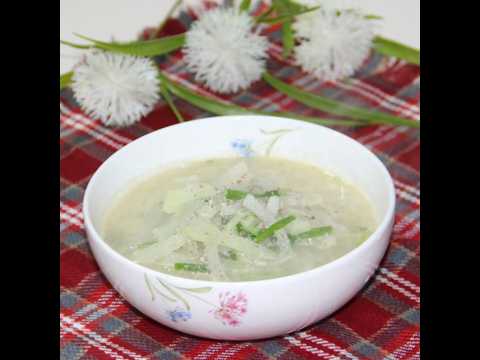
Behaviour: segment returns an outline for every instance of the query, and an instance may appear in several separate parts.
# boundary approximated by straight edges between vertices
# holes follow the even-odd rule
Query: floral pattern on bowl
[[[222,322],[223,325],[234,326],[240,325],[241,321],[241,317],[247,313],[248,300],[245,294],[241,292],[234,294],[227,292],[224,293],[220,292],[218,296],[219,301],[219,305],[210,302],[197,294],[208,293],[212,291],[212,287],[188,288],[184,288],[169,284],[159,278],[155,278],[156,282],[151,280],[146,273],[144,276],[146,286],[151,296],[152,301],[156,301],[158,294],[160,299],[167,308],[166,313],[170,321],[174,322],[187,321],[192,318],[191,307],[189,301],[194,300],[202,302],[212,308],[209,313],[213,314],[214,318]],[[160,288],[156,286],[160,284]],[[159,289],[161,288],[167,292]]]
[[[266,137],[266,140],[262,142],[254,144],[253,140],[249,139],[240,139],[238,138],[231,141],[230,144],[232,150],[242,157],[251,157],[257,155],[263,154],[265,156],[269,156],[271,153],[275,144],[285,135],[297,129],[282,129],[267,131],[260,128],[260,132]]]
[[[236,153],[242,157],[250,157],[254,155],[254,151],[252,149],[252,140],[248,139],[234,139],[234,140],[230,142],[230,144],[232,148]]]
[[[245,294],[240,292],[235,295],[231,295],[230,292],[220,293],[219,296],[220,307],[214,310],[209,311],[214,314],[215,318],[221,321],[224,325],[237,326],[240,324],[240,318],[247,312],[247,308],[248,302]]]
[[[181,321],[185,321],[190,320],[192,316],[191,312],[186,310],[179,307],[177,307],[173,310],[167,310],[167,314],[171,321],[176,322]]]

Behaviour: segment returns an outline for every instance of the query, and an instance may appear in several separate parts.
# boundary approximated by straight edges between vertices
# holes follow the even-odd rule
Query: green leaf
[[[413,64],[420,65],[420,52],[419,50],[397,42],[392,40],[377,36],[373,41],[373,45],[376,51],[385,55],[386,55],[402,59]]]
[[[262,242],[268,238],[274,235],[275,232],[285,227],[290,223],[295,220],[295,216],[290,215],[278,221],[266,228],[262,230],[256,235],[255,240],[258,244]]]
[[[240,5],[240,11],[245,12],[249,10],[251,5],[251,0],[242,0],[241,4]]]
[[[366,124],[356,121],[341,120],[317,118],[286,112],[270,112],[254,110],[249,110],[236,105],[229,104],[200,95],[188,89],[181,85],[175,83],[162,74],[159,74],[160,78],[166,85],[171,93],[195,106],[196,106],[204,110],[217,115],[257,115],[282,117],[301,120],[321,125],[330,126],[361,126]]]
[[[96,48],[136,56],[156,56],[168,53],[182,47],[185,41],[185,34],[182,34],[165,37],[158,39],[143,41],[138,41],[123,43],[109,43],[96,40],[77,34],[78,37],[92,42]]]
[[[71,71],[66,73],[65,73],[60,76],[60,90],[61,90],[66,87],[70,86],[73,76],[73,71]]]
[[[173,100],[170,95],[170,93],[165,85],[162,80],[160,83],[160,90],[162,95],[174,114],[179,122],[184,122],[184,118],[183,117],[175,105]]]
[[[275,89],[304,104],[313,108],[330,113],[342,116],[348,116],[355,119],[367,122],[371,124],[388,124],[402,126],[406,126],[418,128],[421,124],[417,121],[403,118],[387,114],[382,112],[364,109],[359,107],[350,106],[337,101],[307,92],[288,84],[273,76],[266,71],[263,76],[263,79]]]

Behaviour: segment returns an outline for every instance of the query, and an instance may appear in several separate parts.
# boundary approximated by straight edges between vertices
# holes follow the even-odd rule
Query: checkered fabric
[[[394,231],[389,249],[378,270],[361,292],[344,307],[328,318],[302,331],[287,336],[254,342],[220,342],[191,337],[161,325],[143,315],[123,300],[101,273],[91,253],[86,240],[81,210],[83,194],[91,175],[106,158],[131,141],[154,130],[177,123],[166,102],[160,101],[153,112],[134,126],[121,129],[109,128],[83,114],[68,88],[61,93],[60,102],[61,154],[60,225],[60,291],[61,359],[240,359],[419,359],[420,278],[419,191],[419,130],[404,127],[374,126],[354,129],[340,127],[336,129],[360,142],[373,151],[389,169],[396,187],[397,203]],[[300,88],[354,105],[375,109],[413,119],[419,119],[419,67],[373,53],[353,78],[333,83],[320,82],[289,62],[281,60],[278,29],[272,29],[270,36],[278,42],[272,48],[268,68],[274,75]],[[288,111],[300,114],[326,116],[319,111],[313,110],[279,93],[262,81],[257,81],[250,89],[231,96],[210,95],[250,108],[272,111]],[[171,78],[199,92],[210,93],[197,85],[185,70],[181,51],[157,58],[157,63]],[[184,13],[178,19],[170,20],[164,30],[165,35],[183,32],[193,19],[193,15]],[[212,115],[176,98],[176,104],[187,119],[206,117]]]

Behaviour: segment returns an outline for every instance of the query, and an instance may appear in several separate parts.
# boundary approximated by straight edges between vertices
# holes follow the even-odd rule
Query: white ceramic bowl
[[[167,326],[188,334],[215,339],[234,340],[260,339],[285,334],[299,330],[330,315],[348,301],[359,291],[374,272],[385,252],[388,245],[394,219],[395,195],[392,179],[380,160],[363,146],[345,135],[325,127],[283,118],[255,116],[226,116],[190,121],[153,132],[134,141],[121,149],[104,162],[92,177],[85,193],[83,207],[86,230],[90,246],[101,269],[116,290],[131,304],[146,315]],[[308,162],[338,175],[362,189],[372,201],[378,217],[378,228],[363,244],[337,260],[309,271],[275,279],[241,282],[219,282],[191,280],[157,272],[132,262],[115,251],[101,238],[99,227],[113,197],[132,181],[174,163],[202,158],[245,155],[252,151],[261,155],[273,143],[270,155]],[[292,130],[283,132],[277,130]]]

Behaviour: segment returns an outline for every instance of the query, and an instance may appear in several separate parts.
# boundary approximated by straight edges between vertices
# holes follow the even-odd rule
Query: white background
[[[73,34],[74,32],[100,40],[110,40],[114,38],[118,41],[134,40],[141,30],[147,26],[155,26],[159,24],[176,0],[60,0],[60,33],[61,39],[79,42]],[[354,3],[369,13],[381,15],[384,19],[378,34],[420,49],[420,0],[358,0]],[[76,59],[77,51],[62,45],[60,49],[60,72],[63,73],[70,70]]]

